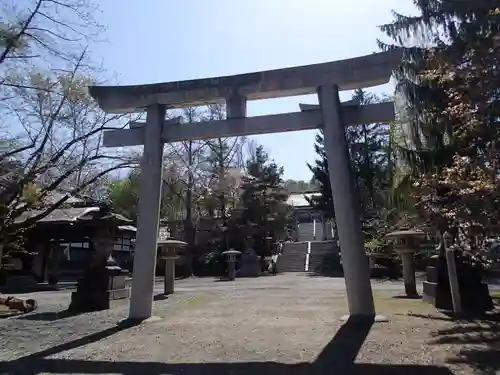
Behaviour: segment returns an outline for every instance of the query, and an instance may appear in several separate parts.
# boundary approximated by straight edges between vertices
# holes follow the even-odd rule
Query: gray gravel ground
[[[256,374],[371,374],[471,374],[475,371],[494,375],[500,368],[495,358],[500,362],[498,323],[490,321],[474,322],[452,322],[420,301],[391,298],[402,290],[401,283],[373,283],[378,311],[391,318],[389,323],[376,323],[372,326],[350,322],[342,326],[339,318],[347,312],[343,280],[299,275],[279,275],[254,279],[239,279],[234,282],[215,282],[210,279],[189,279],[178,282],[175,294],[167,299],[154,301],[154,313],[160,320],[127,328],[116,324],[127,317],[128,301],[117,302],[111,310],[67,317],[55,314],[68,306],[69,291],[41,292],[24,296],[37,298],[40,308],[34,313],[20,317],[0,320],[0,374],[195,374]],[[156,292],[161,292],[162,284],[156,284]]]

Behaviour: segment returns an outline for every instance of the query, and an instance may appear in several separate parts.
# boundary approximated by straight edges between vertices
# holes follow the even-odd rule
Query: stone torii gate
[[[133,86],[94,86],[89,88],[90,94],[106,113],[127,113],[147,111],[146,123],[131,123],[129,129],[104,131],[103,144],[107,147],[118,147],[144,145],[144,153],[141,168],[136,248],[129,315],[130,319],[143,320],[151,317],[157,243],[164,143],[173,142],[323,128],[325,152],[328,160],[329,172],[343,263],[349,310],[351,316],[375,316],[375,311],[359,216],[359,203],[350,170],[350,164],[344,126],[394,120],[394,108],[392,103],[373,104],[362,106],[349,102],[342,105],[339,100],[339,90],[350,90],[380,85],[388,82],[393,70],[401,61],[401,53],[398,49],[355,58],[311,65],[222,77]],[[308,106],[300,112],[250,117],[246,117],[246,105],[248,100],[267,99],[302,95],[318,94],[319,106]],[[185,124],[165,119],[166,109],[196,106],[225,102],[227,110],[227,120]]]

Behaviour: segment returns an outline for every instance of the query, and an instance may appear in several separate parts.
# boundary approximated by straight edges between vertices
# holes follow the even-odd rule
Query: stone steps
[[[304,272],[305,269],[306,257],[308,246],[307,242],[285,242],[283,248],[283,252],[278,258],[277,267],[279,272]]]
[[[278,259],[278,272],[305,272],[307,267],[307,272],[321,272],[337,270],[340,268],[339,254],[338,249],[334,241],[311,241],[309,242],[288,242],[284,244],[283,252]]]

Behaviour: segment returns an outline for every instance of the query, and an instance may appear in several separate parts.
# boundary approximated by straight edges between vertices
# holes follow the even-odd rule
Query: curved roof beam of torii
[[[93,86],[89,87],[90,94],[104,111],[111,113],[138,112],[153,104],[163,104],[170,108],[178,108],[217,103],[236,97],[251,100],[267,99],[312,94],[316,93],[317,87],[327,84],[336,84],[340,90],[349,90],[380,85],[388,82],[394,68],[400,63],[402,55],[401,50],[395,49],[386,52],[374,53],[369,55],[331,62],[250,73],[221,77],[152,84],[127,86]]]

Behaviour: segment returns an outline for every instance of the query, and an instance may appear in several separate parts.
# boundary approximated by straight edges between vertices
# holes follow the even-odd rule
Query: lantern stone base
[[[403,274],[405,293],[407,297],[412,298],[417,298],[419,297],[416,286],[416,281],[414,265],[413,259],[414,249],[406,248],[395,248],[395,251],[401,259],[402,263]]]
[[[174,293],[175,277],[175,261],[180,257],[176,256],[166,256],[161,258],[165,261],[164,287],[164,295],[169,295]]]
[[[87,312],[105,310],[110,308],[110,300],[126,299],[130,297],[130,289],[126,287],[126,274],[119,268],[104,267],[99,270],[95,269],[88,272],[83,278],[78,281],[76,292],[73,292],[71,296],[71,302],[68,310],[72,312]]]

